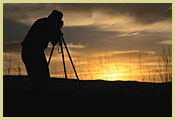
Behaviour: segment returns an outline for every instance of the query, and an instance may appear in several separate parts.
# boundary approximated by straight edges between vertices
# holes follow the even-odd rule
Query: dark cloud
[[[41,17],[47,16],[53,9],[57,9],[63,11],[63,13],[69,17],[72,14],[80,14],[79,18],[80,17],[88,16],[86,17],[92,17],[95,12],[99,12],[109,16],[112,18],[116,16],[131,16],[135,18],[137,23],[138,22],[146,26],[139,26],[144,28],[139,31],[134,31],[130,29],[131,33],[127,33],[126,30],[122,32],[118,29],[114,31],[110,31],[105,30],[97,29],[95,25],[69,26],[64,26],[63,30],[65,34],[64,36],[67,43],[80,44],[87,46],[81,50],[81,52],[86,51],[98,51],[99,49],[104,51],[107,50],[129,50],[131,44],[134,49],[138,49],[143,48],[141,49],[148,50],[154,48],[160,47],[161,45],[156,43],[163,41],[171,40],[171,31],[166,33],[164,31],[160,33],[154,30],[150,31],[149,30],[156,27],[150,26],[148,30],[149,32],[144,31],[148,24],[155,23],[161,21],[167,20],[171,20],[171,12],[172,14],[171,4],[160,4],[154,3],[144,4],[136,3],[138,4],[132,3],[123,4],[119,3],[103,4],[104,3],[97,4],[93,3],[85,4],[86,3],[80,4],[75,3],[69,4],[71,3],[43,4],[45,3],[39,4],[27,4],[29,3],[21,4],[15,4],[9,3],[11,4],[4,4],[3,9],[4,7],[4,21],[3,25],[4,25],[3,31],[4,35],[4,43],[7,43],[9,41],[17,41],[21,42],[24,38],[27,32],[31,26],[26,25],[28,21],[32,18],[35,20]],[[10,43],[12,44],[4,44],[4,50],[11,51],[20,51],[19,48],[20,44],[14,43],[16,44]],[[124,25],[125,29],[131,25],[123,23],[124,24],[120,25],[116,24],[116,28],[112,23],[111,27],[115,27],[112,29],[121,28],[117,26],[121,26]],[[172,25],[170,24],[164,24],[162,28],[165,26]],[[137,24],[136,24],[132,24],[134,28]],[[74,20],[74,16],[70,18]],[[23,21],[25,22],[19,22],[19,20]],[[160,24],[156,25],[160,27]],[[121,38],[121,34],[123,35]]]
[[[22,49],[21,44],[20,42],[13,42],[9,43],[3,43],[3,52],[5,53],[9,53],[16,54],[20,55]]]
[[[102,11],[106,14],[113,16],[117,15],[121,15],[125,14],[126,15],[135,16],[138,21],[141,22],[147,23],[154,22],[158,20],[162,20],[173,17],[172,16],[172,6],[171,4],[155,3],[146,3],[148,4],[142,3],[124,3],[126,4],[118,3],[105,4],[107,3],[103,4],[70,4],[69,7],[66,7],[66,5],[61,6],[65,9],[67,9],[71,12],[77,12],[82,10],[87,12],[98,11]]]
[[[46,3],[38,4],[27,3],[25,4],[4,4],[4,17],[7,17],[7,19],[9,15],[12,14],[17,17],[14,19],[22,18],[26,18],[31,17],[27,15],[30,13],[32,13],[29,15],[34,15],[32,16],[36,17],[40,15],[44,15],[47,16],[53,9],[57,9],[63,11],[63,13],[68,14],[74,13],[78,14],[79,13],[83,13],[87,15],[92,16],[92,13],[95,11],[100,11],[104,13],[112,16],[123,15],[127,15],[134,16],[138,22],[144,23],[146,24],[158,21],[167,19],[171,19],[172,15],[172,4],[168,3],[107,3],[80,3],[64,3],[44,4]]]
[[[5,43],[12,41],[19,41],[23,40],[25,36],[30,28],[31,27],[20,23],[15,22],[6,20],[5,18],[3,21],[3,38]]]
[[[113,31],[98,31],[95,27],[91,26],[73,26],[71,27],[63,27],[64,37],[67,44],[72,43],[76,45],[80,43],[80,44],[85,46],[85,48],[81,49],[81,51],[78,49],[72,49],[73,51],[84,52],[93,52],[98,51],[123,50],[129,50],[131,45],[134,49],[150,50],[149,49],[155,48],[154,51],[158,50],[157,47],[163,46],[160,44],[156,44],[159,42],[167,40],[171,40],[171,33],[148,32],[139,32],[138,34],[131,36],[119,36],[124,33]],[[4,50],[10,52],[20,52],[21,50],[20,44],[24,38],[30,27],[23,24],[12,22],[5,20],[4,21]]]

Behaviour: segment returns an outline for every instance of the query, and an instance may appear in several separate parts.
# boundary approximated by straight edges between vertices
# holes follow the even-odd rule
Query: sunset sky
[[[3,35],[4,57],[4,74],[16,74],[20,72],[20,74],[26,74],[20,55],[21,53],[21,48],[20,44],[24,38],[34,21],[40,18],[48,16],[54,9],[62,11],[64,15],[63,17],[64,23],[63,31],[65,40],[68,46],[78,72],[81,79],[86,79],[125,80],[129,80],[129,79],[141,81],[148,79],[153,80],[155,76],[160,76],[160,63],[162,66],[161,70],[164,70],[163,66],[159,59],[161,54],[165,54],[169,55],[170,63],[171,66],[172,26],[172,4],[158,4],[154,3],[144,4],[124,4],[118,3],[106,4],[72,4],[68,3],[66,4],[4,4],[3,9],[3,29],[4,37]],[[64,77],[62,64],[61,63],[61,55],[58,55],[56,47],[50,67],[50,70],[53,77]],[[69,77],[75,77],[70,65],[67,65]],[[50,53],[50,49],[47,49],[45,52],[48,58]],[[169,65],[168,69],[172,69]],[[48,48],[51,48],[50,44]],[[9,67],[11,68],[9,73]]]

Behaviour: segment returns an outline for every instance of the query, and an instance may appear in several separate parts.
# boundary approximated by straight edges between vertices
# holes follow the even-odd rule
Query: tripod
[[[64,70],[65,75],[65,79],[67,79],[67,74],[66,69],[64,56],[63,45],[64,44],[66,50],[71,63],[74,70],[74,72],[76,76],[77,80],[79,80],[79,78],[74,65],[70,54],[64,39],[63,34],[61,31],[61,40],[59,41],[59,45],[61,48],[62,57]],[[55,46],[52,47],[52,48],[48,62],[48,67],[53,53],[54,49]],[[59,53],[59,48],[58,51]]]

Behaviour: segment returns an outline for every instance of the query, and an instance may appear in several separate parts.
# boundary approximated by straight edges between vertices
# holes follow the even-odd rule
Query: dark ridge
[[[81,80],[71,79],[55,78],[51,78],[49,89],[49,94],[41,98],[33,95],[31,89],[31,85],[27,76],[3,76],[3,101],[4,99],[3,107],[4,117],[172,117],[172,83],[147,83],[132,81],[114,81],[114,82],[99,80]]]

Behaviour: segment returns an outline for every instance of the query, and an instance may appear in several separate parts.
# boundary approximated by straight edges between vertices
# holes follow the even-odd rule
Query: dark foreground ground
[[[4,117],[13,117],[17,116],[25,117],[29,116],[34,117],[34,116],[53,117],[87,117],[98,117],[102,116],[111,117],[145,117],[163,117],[161,116],[168,117],[172,116],[172,83],[164,83],[160,84],[154,83],[125,82],[120,81],[112,82],[103,81],[99,80],[89,81],[85,81],[69,80],[53,78],[51,80],[49,91],[49,95],[42,98],[38,98],[34,97],[31,93],[31,86],[28,77],[22,76],[4,76],[3,79],[4,84],[3,87],[4,91],[3,104],[3,111]]]

